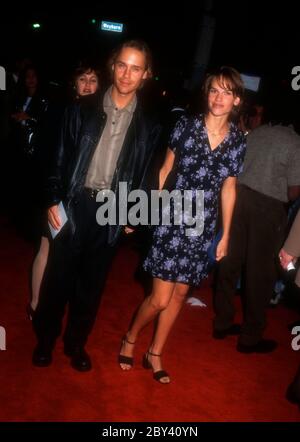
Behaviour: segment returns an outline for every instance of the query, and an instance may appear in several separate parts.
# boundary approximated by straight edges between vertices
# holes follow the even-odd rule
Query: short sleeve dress
[[[235,178],[241,172],[246,148],[246,140],[244,135],[232,122],[227,135],[221,144],[215,149],[211,150],[204,121],[204,115],[189,117],[183,116],[177,123],[171,136],[169,146],[176,154],[175,188],[181,191],[188,190],[195,191],[201,189],[204,193],[204,228],[201,235],[191,236],[186,235],[186,225],[159,225],[154,228],[151,248],[143,264],[143,268],[153,276],[166,281],[179,282],[194,286],[198,286],[203,279],[208,275],[209,267],[208,250],[216,233],[216,226],[220,189],[225,179],[230,176]]]

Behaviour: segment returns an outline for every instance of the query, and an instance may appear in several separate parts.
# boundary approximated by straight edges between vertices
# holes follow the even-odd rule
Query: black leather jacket
[[[50,207],[63,201],[70,222],[71,232],[75,233],[76,223],[73,214],[73,208],[76,204],[78,195],[82,192],[90,163],[106,122],[106,116],[102,106],[103,99],[97,95],[85,97],[66,109],[52,171],[46,183],[46,206]],[[138,103],[136,108],[119,156],[113,179],[111,188],[114,192],[118,201],[119,181],[127,182],[128,192],[143,187],[144,180],[153,154],[160,139],[161,127],[143,114]],[[123,226],[109,226],[108,242],[113,245],[117,240]]]

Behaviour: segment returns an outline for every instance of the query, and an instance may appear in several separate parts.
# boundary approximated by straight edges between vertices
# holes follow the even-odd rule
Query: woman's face
[[[237,106],[240,102],[240,98],[233,95],[233,92],[227,88],[225,82],[220,79],[215,78],[212,82],[211,86],[208,92],[208,110],[212,115],[217,116],[225,116],[230,114],[234,106]]]
[[[79,76],[77,78],[75,82],[75,87],[77,96],[82,96],[92,94],[96,92],[99,86],[98,78],[95,72],[96,71],[91,70],[87,71]]]

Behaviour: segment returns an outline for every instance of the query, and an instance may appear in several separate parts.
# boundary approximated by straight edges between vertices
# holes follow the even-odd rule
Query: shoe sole
[[[50,366],[52,363],[52,358],[51,360],[46,362],[42,362],[32,361],[32,364],[36,367],[37,367],[41,368]]]
[[[71,362],[71,367],[75,370],[81,372],[86,372],[91,370],[92,368],[92,366],[83,367],[79,367],[77,366]]]

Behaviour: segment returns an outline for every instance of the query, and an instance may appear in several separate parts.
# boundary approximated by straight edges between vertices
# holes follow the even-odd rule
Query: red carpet
[[[207,284],[194,294],[206,302],[207,308],[185,306],[166,347],[163,361],[172,378],[171,385],[161,385],[152,379],[151,372],[143,369],[141,365],[142,354],[146,350],[151,334],[151,326],[144,330],[136,348],[134,369],[123,373],[116,363],[121,338],[126,330],[134,310],[143,297],[142,287],[134,280],[133,275],[137,261],[137,253],[128,244],[121,247],[116,257],[103,298],[97,322],[87,347],[93,361],[93,370],[87,373],[78,373],[71,368],[68,359],[63,355],[61,339],[57,344],[54,354],[54,363],[48,368],[36,368],[31,365],[31,356],[35,341],[30,322],[25,316],[25,307],[28,297],[28,271],[33,255],[32,247],[18,236],[3,218],[0,227],[1,248],[0,253],[0,326],[5,327],[7,336],[6,351],[0,351],[1,410],[0,421],[149,421],[205,422],[226,421],[299,421],[299,408],[285,400],[285,391],[298,367],[300,354],[291,349],[291,335],[287,326],[298,318],[297,314],[280,306],[269,310],[267,335],[279,341],[279,348],[269,355],[243,355],[235,351],[236,338],[230,337],[222,341],[214,341],[211,336],[212,308],[211,290]]]

